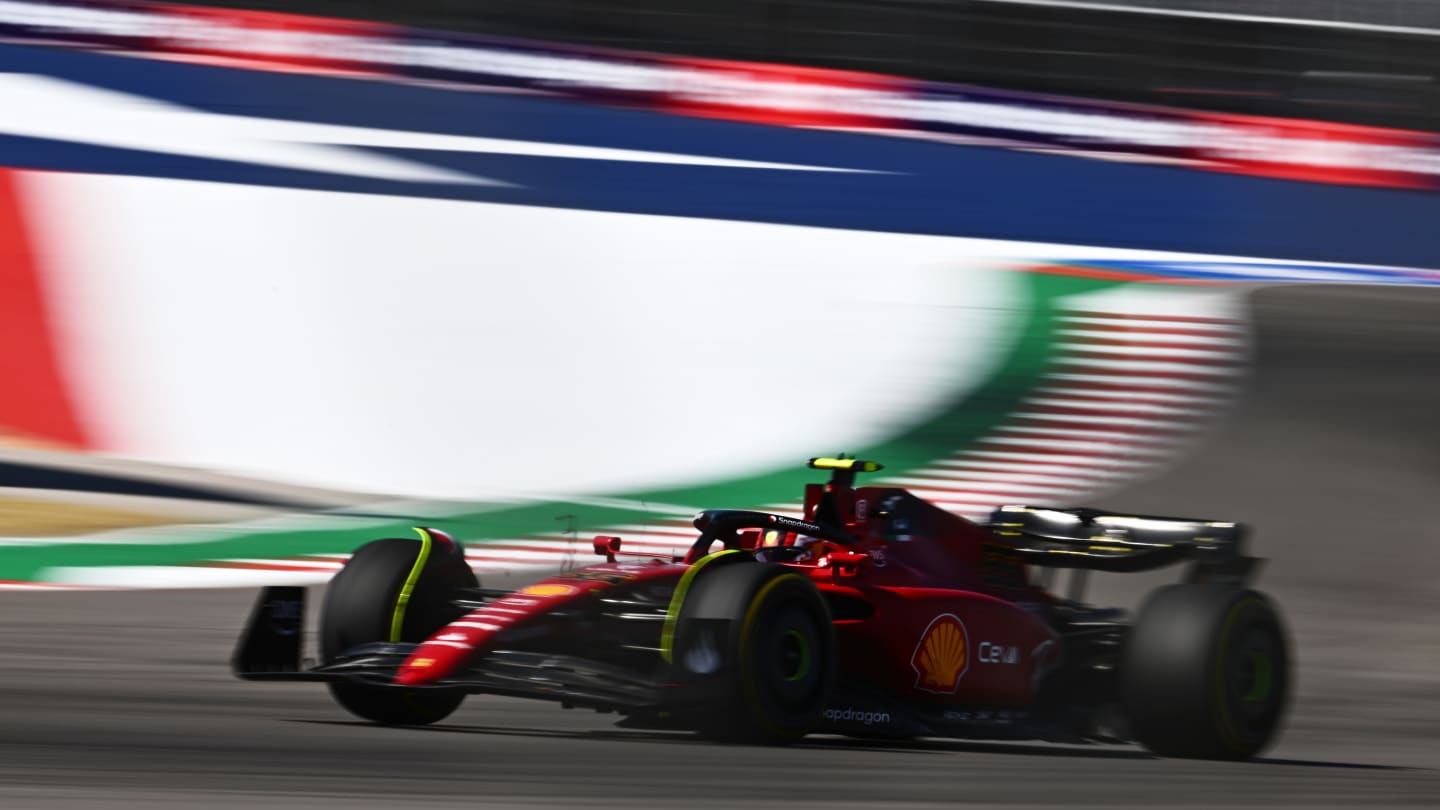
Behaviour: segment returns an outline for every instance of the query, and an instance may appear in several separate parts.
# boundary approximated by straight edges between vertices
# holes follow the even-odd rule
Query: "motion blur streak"
[[[862,171],[838,168],[728,159],[696,155],[592,147],[321,124],[250,116],[216,115],[133,95],[40,76],[0,73],[0,105],[13,114],[0,121],[0,133],[64,141],[405,182],[501,186],[512,184],[380,155],[350,147],[435,150],[668,164],[807,171]]]
[[[315,690],[237,683],[224,669],[252,591],[0,593],[0,806],[241,806],[812,807],[1377,805],[1433,802],[1440,787],[1435,498],[1440,442],[1440,290],[1383,288],[1245,289],[1278,280],[1436,283],[1439,194],[1440,148],[1433,135],[1185,112],[1103,111],[1113,105],[930,85],[804,87],[790,68],[747,70],[678,57],[645,75],[697,77],[690,89],[659,87],[641,110],[547,95],[552,76],[518,77],[505,93],[389,81],[254,72],[116,55],[103,35],[77,51],[0,42],[0,165],[0,220],[0,420],[7,442],[108,451],[181,465],[172,476],[199,477],[188,465],[348,489],[475,497],[477,488],[572,489],[585,499],[446,505],[490,587],[522,585],[531,564],[571,564],[581,527],[609,519],[633,550],[662,551],[684,542],[675,506],[731,506],[790,494],[769,466],[871,442],[882,460],[957,511],[980,515],[997,498],[1085,499],[1107,509],[1246,521],[1297,639],[1298,692],[1290,726],[1267,762],[1240,764],[1151,759],[1131,748],[813,739],[786,749],[713,746],[683,736],[617,731],[606,717],[487,697],[473,700],[446,725],[421,730],[354,725]],[[208,528],[179,525],[78,539],[0,538],[1,587],[230,584],[327,578],[363,534],[411,517],[317,514]],[[915,100],[938,120],[920,139],[659,114],[757,105],[754,121],[836,127],[834,98],[865,108],[837,111],[877,125],[874,102]],[[1096,576],[1096,597],[1125,604],[1150,580]],[[1221,293],[1202,310],[1108,295],[1172,295]],[[150,27],[187,12],[146,9],[118,20]],[[597,83],[571,96],[616,101],[616,88]],[[0,0],[0,15],[34,15],[39,4]],[[1101,154],[1137,136],[1181,139]],[[357,23],[347,41],[368,46],[376,29]],[[84,23],[96,2],[64,13]],[[611,75],[600,57],[580,69]]]
[[[138,806],[148,801],[313,808],[448,804],[518,807],[644,808],[699,807],[954,807],[956,802],[1013,806],[1353,807],[1422,804],[1440,790],[1440,750],[1432,743],[1440,706],[1433,696],[1435,579],[1440,548],[1427,533],[1440,433],[1433,416],[1440,380],[1414,370],[1440,367],[1439,291],[1289,288],[1256,294],[1258,386],[1211,445],[1155,482],[1114,493],[1107,506],[1230,515],[1254,522],[1258,552],[1274,559],[1265,580],[1288,608],[1302,668],[1292,724],[1266,762],[1243,764],[1150,759],[1132,749],[948,742],[874,743],[824,737],[787,749],[715,746],[683,736],[617,731],[610,716],[496,698],[471,699],[444,728],[390,729],[355,725],[323,696],[298,684],[292,689],[229,680],[223,666],[253,593],[244,591],[77,594],[2,594],[0,700],[9,708],[0,730],[0,800],[11,806]]]
[[[0,439],[62,447],[87,447],[86,435],[77,419],[57,362],[49,306],[45,299],[28,224],[24,218],[13,173],[0,166],[0,323],[4,336],[4,350],[0,352],[0,384],[9,402],[5,408],[6,424],[0,427]]]

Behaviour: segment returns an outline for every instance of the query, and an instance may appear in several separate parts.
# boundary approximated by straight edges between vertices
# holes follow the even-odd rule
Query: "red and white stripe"
[[[536,571],[586,565],[598,560],[591,542],[592,532],[580,536],[562,531],[491,542],[476,543],[466,546],[466,559],[479,574]],[[233,572],[237,578],[245,578],[248,572],[269,572],[286,575],[288,580],[324,582],[337,573],[351,555],[345,554],[318,554],[280,559],[255,559],[241,558],[218,560],[176,567],[176,578],[183,579],[185,569],[208,568],[212,577],[223,571]],[[670,519],[655,524],[615,526],[598,533],[620,535],[623,539],[623,551],[661,557],[684,553],[695,539],[695,531],[687,519]]]
[[[1062,315],[1058,350],[1044,379],[1005,422],[972,445],[922,469],[885,480],[961,514],[980,518],[997,506],[1010,503],[1067,504],[1108,491],[1165,463],[1213,423],[1216,415],[1231,403],[1248,362],[1248,331],[1231,298],[1176,294],[1153,296],[1142,309],[1129,300],[1117,308],[1093,300]]]
[[[1128,292],[1109,300],[1093,296],[1061,317],[1058,348],[1043,379],[1006,420],[970,446],[904,475],[875,479],[874,483],[900,486],[951,511],[978,519],[999,505],[1019,503],[1065,505],[1098,495],[1165,465],[1210,426],[1235,397],[1249,357],[1248,328],[1235,308],[1238,298],[1147,291],[1141,304]],[[595,561],[590,534],[554,532],[468,545],[466,558],[480,575],[562,569]],[[212,578],[229,576],[239,581],[268,574],[292,581],[325,581],[341,568],[349,554],[324,554],[277,560],[231,559],[198,564]],[[696,537],[688,518],[674,517],[646,524],[618,525],[596,533],[622,536],[623,550],[662,557],[684,553]],[[799,515],[800,504],[791,502],[764,507],[772,511]],[[187,568],[175,567],[177,580]]]

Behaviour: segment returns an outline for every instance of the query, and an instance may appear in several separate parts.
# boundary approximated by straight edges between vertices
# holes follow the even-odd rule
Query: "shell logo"
[[[521,593],[540,597],[558,596],[571,594],[577,591],[575,587],[568,585],[556,583],[541,583],[526,587],[519,592]]]
[[[934,618],[923,633],[912,657],[912,666],[917,674],[915,688],[933,693],[952,694],[958,689],[959,681],[969,667],[968,635],[964,625],[956,615],[946,613]]]

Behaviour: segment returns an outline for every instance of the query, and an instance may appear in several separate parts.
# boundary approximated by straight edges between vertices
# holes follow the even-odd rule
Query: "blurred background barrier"
[[[682,516],[705,504],[776,505],[799,489],[797,458],[844,449],[883,457],[889,473],[956,511],[979,516],[998,502],[1077,500],[1144,475],[1186,448],[1232,400],[1245,365],[1243,286],[1196,283],[1315,282],[1436,284],[1440,257],[1428,231],[1440,215],[1437,160],[1436,136],[1357,125],[1146,107],[837,70],[607,50],[401,28],[387,24],[186,6],[1,0],[0,74],[0,216],[9,286],[10,394],[0,405],[7,441],[201,470],[320,489],[313,503],[350,506],[399,495],[431,499],[422,507],[350,509],[309,526],[159,536],[149,528],[97,543],[31,543],[7,554],[0,578],[123,585],[138,560],[161,566],[154,581],[196,582],[166,565],[226,558],[248,570],[281,555],[330,555],[282,565],[323,577],[356,542],[356,519],[441,518],[468,540],[522,540],[481,550],[476,564],[550,563],[572,553],[576,528],[640,527],[660,549],[688,535]],[[1094,398],[1159,396],[1188,415],[1059,413]]]
[[[1296,107],[1297,95],[1266,89],[1268,79],[1235,69],[1248,63],[1222,51],[1239,43],[1236,31],[1209,41],[1200,49],[1234,74],[1206,79],[1179,95],[1137,91],[1095,72],[1040,57],[1035,45],[1010,45],[1005,52],[1034,60],[1037,72],[1076,83],[1067,87],[1036,84],[982,68],[985,53],[1005,38],[982,33],[946,42],[964,69],[938,58],[854,60],[886,38],[873,31],[854,48],[844,67],[902,71],[914,76],[975,81],[1112,98],[1183,101],[1196,107],[1241,86],[1245,98],[1269,97],[1277,103],[1217,106],[1269,115],[1199,112],[931,82],[875,73],[583,49],[531,42],[488,39],[344,20],[120,2],[75,4],[10,0],[0,3],[0,32],[16,37],[122,47],[321,71],[357,72],[535,90],[686,114],[797,126],[859,129],[1110,157],[1124,155],[1194,168],[1321,182],[1427,189],[1440,185],[1440,136],[1362,125],[1273,117],[1299,112],[1391,124],[1391,117],[1336,113],[1355,105]],[[539,33],[542,18],[547,36],[595,41],[578,33],[589,13],[617,16],[618,5],[573,3],[562,10],[535,3],[536,29],[501,24],[496,11],[495,27],[508,33]],[[621,44],[683,48],[690,54],[778,59],[802,63],[840,64],[791,49],[751,52],[638,36]],[[1178,93],[1185,80],[1157,78],[1160,53],[1178,59],[1184,48],[1159,40],[1165,47],[1117,72],[1131,81],[1162,82]],[[924,54],[937,29],[911,18],[903,38],[908,53]],[[633,20],[670,19],[687,31],[715,31],[697,9],[683,15],[634,14]],[[1133,15],[1102,29],[1156,46],[1154,33],[1132,28],[1153,18]],[[1112,59],[1125,51],[1097,41],[1088,45],[1067,43],[1062,50]],[[763,19],[767,36],[778,36],[800,25],[792,14]],[[933,6],[959,14],[965,9],[1033,9],[987,2]],[[877,20],[899,19],[912,6],[893,2]],[[1020,25],[1015,35],[1048,41],[1042,27]],[[1273,75],[1294,72],[1271,62],[1279,56],[1256,56]],[[1180,27],[1189,36],[1212,22],[1186,20]],[[1290,54],[1267,38],[1262,54]],[[825,4],[837,15],[849,5]],[[1288,36],[1298,30],[1267,25]],[[1379,103],[1367,89],[1364,104]]]
[[[1366,49],[1295,47],[1305,28],[1232,27],[1205,44],[1207,22],[1149,14],[1150,33],[1090,10],[978,3],[451,3],[372,4],[408,23],[569,40],[562,46],[402,30],[384,25],[172,7],[0,0],[11,43],[0,43],[0,476],[0,589],[230,585],[327,579],[360,543],[422,521],[455,531],[488,585],[511,585],[590,558],[586,533],[623,534],[627,549],[663,554],[694,539],[686,516],[711,505],[793,508],[804,455],[849,450],[884,460],[888,478],[965,515],[1001,502],[1090,503],[1132,513],[1206,515],[1252,523],[1265,579],[1293,624],[1301,673],[1293,721],[1269,762],[1237,765],[1149,759],[1125,750],[829,741],[782,750],[700,747],[608,728],[611,718],[533,713],[501,699],[477,701],[448,734],[359,734],[315,696],[244,690],[221,671],[252,593],[4,595],[0,805],[343,807],[491,802],[539,807],[733,806],[755,798],[846,806],[1137,804],[1366,806],[1436,795],[1436,490],[1440,291],[1407,286],[1440,283],[1440,195],[1410,190],[1433,183],[1432,136],[1314,122],[1393,123],[1429,90],[1420,32],[1372,31],[1391,77],[1308,77],[1309,88],[1356,90],[1331,101],[1291,86],[1305,70],[1357,71]],[[516,485],[585,488],[585,494],[459,502],[376,502],[374,491],[460,494]],[[1180,102],[1207,115],[1026,95],[1025,90]],[[1130,604],[1144,580],[1095,579],[1104,603]],[[941,17],[959,11],[1029,23],[946,28]],[[578,42],[690,54],[682,59],[586,50]],[[1002,70],[933,72],[944,54]],[[365,6],[338,3],[314,11],[360,16]],[[807,67],[762,67],[734,59],[792,60]],[[294,488],[297,479],[367,492]],[[1006,90],[935,84],[951,78]]]
[[[985,0],[724,0],[500,0],[480,3],[455,0],[219,0],[200,0],[202,4],[374,19],[425,27],[732,60],[745,60],[897,74],[925,79],[1272,116],[1297,117],[1429,130],[1440,128],[1440,8],[1426,0],[1365,0],[1339,3],[1316,0],[1122,0],[1118,3]]]

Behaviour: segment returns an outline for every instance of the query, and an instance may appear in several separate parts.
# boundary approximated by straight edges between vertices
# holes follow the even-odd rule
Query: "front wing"
[[[476,665],[453,677],[422,686],[399,686],[393,682],[397,670],[418,645],[409,643],[374,642],[348,650],[334,661],[307,667],[303,657],[303,635],[306,592],[302,587],[275,587],[262,589],[231,664],[235,674],[243,680],[349,682],[380,688],[449,690],[553,700],[563,704],[607,710],[640,711],[659,707],[662,688],[657,678],[614,665],[568,655],[499,649],[486,654]]]

